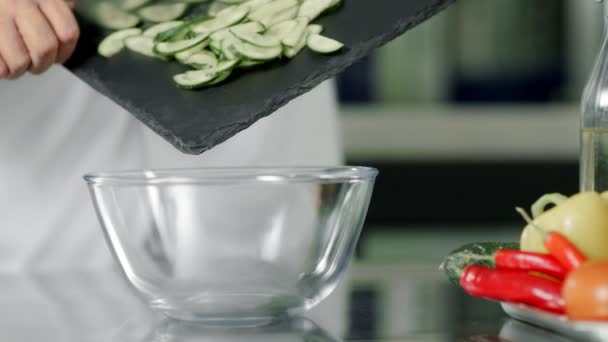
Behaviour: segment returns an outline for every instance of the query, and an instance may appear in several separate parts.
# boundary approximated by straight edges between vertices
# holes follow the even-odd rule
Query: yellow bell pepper
[[[588,259],[608,259],[608,193],[600,194],[592,192],[585,192],[574,195],[564,202],[550,209],[534,219],[534,224],[542,229],[561,233],[580,249]],[[521,236],[521,251],[547,253],[540,235],[531,226],[527,226]]]

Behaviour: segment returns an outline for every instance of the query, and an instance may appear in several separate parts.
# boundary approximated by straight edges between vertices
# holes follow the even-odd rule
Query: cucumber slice
[[[109,58],[115,55],[121,51],[125,47],[124,40],[129,37],[142,35],[142,30],[138,28],[131,28],[114,32],[106,37],[98,46],[98,53],[104,57]]]
[[[137,14],[143,19],[147,21],[160,23],[177,19],[183,16],[190,4],[182,3],[162,3],[162,4],[147,6],[142,8],[137,11]]]
[[[246,6],[251,10],[253,10],[269,3],[275,1],[273,0],[249,0],[244,2],[239,6]]]
[[[179,52],[186,50],[204,42],[209,37],[204,34],[194,38],[177,41],[171,42],[165,42],[155,43],[154,51],[160,55],[169,57],[174,55]]]
[[[344,44],[340,42],[333,39],[329,38],[316,34],[313,34],[308,37],[307,42],[307,46],[312,50],[318,53],[327,54],[333,53],[338,51],[344,47]]]
[[[297,56],[306,45],[307,41],[308,34],[307,30],[305,33],[294,47],[290,47],[286,46],[285,45],[283,53],[285,54],[285,56],[291,59]]]
[[[123,0],[121,8],[127,11],[131,11],[141,7],[145,5],[151,1],[152,0]]]
[[[264,18],[276,15],[283,11],[294,7],[298,7],[298,0],[276,0],[255,8],[252,8],[252,12],[247,17],[252,21],[260,21]]]
[[[154,51],[154,41],[151,37],[143,36],[133,36],[125,39],[125,46],[130,50],[137,53],[150,57],[159,58],[164,60],[165,58],[156,54]]]
[[[215,1],[209,6],[208,11],[208,15],[211,16],[216,17],[218,13],[227,8],[231,6],[220,1]]]
[[[308,30],[307,28],[309,34],[320,34],[323,32],[324,28],[322,25],[316,24],[312,24],[308,26]]]
[[[94,13],[98,24],[108,29],[117,30],[131,28],[137,25],[141,21],[138,17],[123,10],[117,6],[109,2],[101,2],[94,8]]]
[[[184,22],[182,21],[170,21],[162,23],[152,26],[144,31],[143,34],[145,36],[156,38],[157,35],[163,32],[165,32],[171,30],[184,24]]]
[[[182,62],[188,59],[190,56],[203,50],[209,45],[210,41],[209,39],[208,39],[192,47],[177,53],[173,56],[179,61]]]
[[[327,10],[336,5],[335,0],[304,0],[300,8],[298,13],[298,17],[307,17],[310,22],[314,20]]]
[[[235,44],[240,42],[235,38],[226,38],[228,39],[224,39],[221,43],[221,52],[223,59],[228,60],[238,60],[238,56],[234,45]]]
[[[297,21],[293,20],[287,20],[272,26],[266,31],[265,35],[268,36],[272,36],[277,38],[281,40],[291,32],[297,25]]]
[[[246,23],[237,25],[231,27],[230,30],[243,32],[254,33],[260,33],[264,31],[265,27],[259,23],[257,22],[250,22]]]
[[[179,88],[188,89],[195,89],[203,86],[208,83],[212,81],[217,77],[217,73],[206,70],[202,70],[198,71],[189,71],[185,73],[174,75],[173,79]]]
[[[240,4],[246,1],[247,0],[218,0],[221,2],[229,5],[233,5]]]
[[[238,60],[234,60],[230,61],[226,61],[219,63],[216,67],[208,69],[192,71],[188,71],[184,73],[176,75],[173,78],[178,87],[186,89],[195,89],[203,86],[208,83],[214,81],[217,77],[222,76],[225,72],[229,72],[238,64]]]
[[[286,21],[291,20],[296,18],[298,10],[297,6],[287,9],[276,14],[271,15],[261,19],[260,22],[262,25],[268,28],[276,24]]]
[[[219,62],[216,56],[212,53],[208,51],[203,50],[203,51],[198,52],[191,55],[186,59],[180,62],[183,64],[191,66],[198,69],[203,69],[212,68],[217,66]]]
[[[261,65],[265,63],[264,61],[246,60],[244,60],[239,63],[239,68],[245,68],[243,69],[251,68]]]
[[[261,35],[257,33],[246,32],[242,32],[238,30],[231,30],[232,34],[233,34],[239,39],[245,42],[255,45],[259,47],[266,47],[270,48],[273,47],[277,47],[281,45],[281,41],[275,37],[269,36]]]
[[[244,42],[235,42],[233,45],[237,55],[247,59],[262,61],[271,60],[280,57],[282,53],[282,49],[280,46],[272,47],[267,47],[263,48]]]
[[[248,22],[250,23],[241,24],[237,25],[214,32],[210,37],[213,40],[218,40],[220,41],[228,37],[234,37],[231,31],[235,30],[243,32],[252,32],[254,33],[261,32],[265,29],[262,25],[256,22]]]
[[[222,41],[216,40],[211,40],[210,44],[209,45],[210,50],[214,52],[218,56],[222,54],[221,52],[222,46],[221,47]]]
[[[297,25],[281,40],[282,44],[286,45],[288,47],[296,47],[302,38],[304,36],[307,34],[308,20],[301,18],[296,19]]]
[[[211,86],[222,82],[225,80],[232,74],[232,70],[230,70],[220,74],[212,81],[204,85],[205,86]]]
[[[214,18],[206,21],[200,24],[192,26],[191,30],[196,33],[212,33],[220,30],[234,25],[238,23],[244,19],[247,15],[249,13],[249,9],[245,7],[231,7],[231,10],[227,12],[222,11],[223,15]]]
[[[190,20],[186,22],[181,25],[174,28],[158,34],[155,38],[155,41],[158,42],[173,41],[187,39],[191,32],[190,30],[192,26],[200,24],[212,19],[211,17],[205,16],[201,16]]]

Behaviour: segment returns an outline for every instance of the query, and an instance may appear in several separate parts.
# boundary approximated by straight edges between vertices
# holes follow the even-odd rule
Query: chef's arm
[[[4,78],[13,79],[17,78],[28,71],[34,74],[39,74],[45,71],[54,63],[64,63],[73,52],[79,36],[79,28],[71,9],[72,5],[64,0],[0,0],[0,79]]]

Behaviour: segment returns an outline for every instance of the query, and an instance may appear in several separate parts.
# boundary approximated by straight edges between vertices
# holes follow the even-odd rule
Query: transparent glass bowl
[[[338,167],[334,168],[238,168],[142,171],[89,174],[85,176],[96,211],[110,248],[128,280],[151,306],[171,317],[184,320],[202,320],[212,322],[258,324],[286,314],[297,313],[315,306],[333,291],[352,258],[368,208],[377,170],[363,167]]]

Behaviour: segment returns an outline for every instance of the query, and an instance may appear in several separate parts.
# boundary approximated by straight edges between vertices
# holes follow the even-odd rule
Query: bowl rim
[[[378,175],[379,171],[373,167],[359,166],[317,166],[273,167],[261,167],[220,167],[149,169],[101,172],[93,172],[85,174],[83,178],[90,185],[161,185],[184,184],[208,184],[263,183],[340,183],[354,181],[372,180]]]

